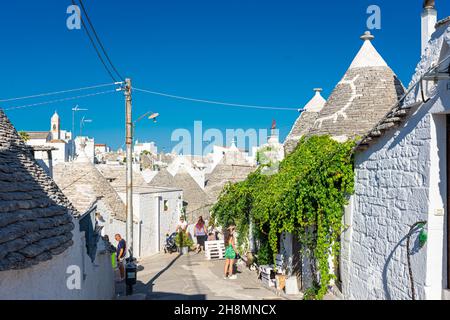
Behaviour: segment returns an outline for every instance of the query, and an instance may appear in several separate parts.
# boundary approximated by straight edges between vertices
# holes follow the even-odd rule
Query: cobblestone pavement
[[[143,260],[139,262],[138,283],[134,289],[135,299],[168,300],[276,300],[283,299],[274,292],[264,287],[256,278],[256,273],[243,268],[239,271],[237,280],[223,279],[223,271],[224,261],[208,261],[203,254],[192,254],[181,256],[177,254],[167,255],[160,254]],[[123,283],[118,286],[119,299],[124,296],[125,287]]]

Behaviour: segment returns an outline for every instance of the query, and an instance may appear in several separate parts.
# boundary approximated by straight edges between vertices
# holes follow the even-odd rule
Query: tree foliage
[[[292,233],[299,239],[302,249],[302,256],[310,258],[312,271],[316,276],[314,287],[318,299],[326,293],[331,280],[335,277],[330,271],[329,258],[337,259],[340,248],[340,237],[343,227],[342,222],[343,210],[349,196],[353,193],[354,181],[353,159],[351,157],[354,142],[339,143],[327,136],[316,136],[301,140],[295,151],[283,160],[277,174],[270,176],[262,174],[261,167],[243,182],[227,185],[213,209],[213,217],[221,226],[226,226],[233,222],[238,226],[238,245],[245,245],[248,240],[249,220],[254,222],[261,243],[269,242],[271,252],[274,260],[278,252],[279,237],[284,232]]]
[[[22,140],[26,142],[30,140],[30,137],[28,133],[24,131],[20,131],[19,134],[19,135],[22,139]]]

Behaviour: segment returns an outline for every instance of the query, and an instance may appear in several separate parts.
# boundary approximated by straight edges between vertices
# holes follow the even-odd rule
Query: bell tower
[[[51,119],[51,128],[52,140],[58,140],[61,138],[60,135],[60,129],[61,127],[60,122],[60,118],[56,111],[55,112]]]

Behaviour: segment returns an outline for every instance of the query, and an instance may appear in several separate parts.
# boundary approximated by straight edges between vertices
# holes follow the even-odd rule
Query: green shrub
[[[190,248],[194,245],[193,241],[186,232],[179,232],[176,237],[175,240],[176,245],[180,248],[184,247],[188,247]]]

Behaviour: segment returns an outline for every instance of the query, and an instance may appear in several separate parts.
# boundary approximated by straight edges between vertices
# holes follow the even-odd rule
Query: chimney
[[[431,37],[435,30],[435,26],[437,22],[437,11],[435,7],[435,0],[424,0],[423,10],[421,16],[421,50],[422,56],[425,52],[425,49]]]

